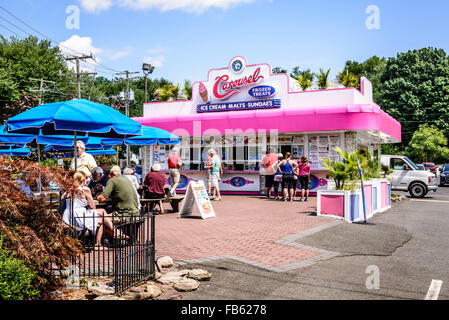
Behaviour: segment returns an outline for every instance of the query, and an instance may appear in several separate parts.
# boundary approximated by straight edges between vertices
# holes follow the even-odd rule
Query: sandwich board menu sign
[[[178,215],[178,218],[183,217],[192,216],[195,203],[198,207],[201,214],[201,218],[204,219],[215,217],[215,213],[211,203],[205,186],[203,180],[196,181],[190,181],[187,188],[181,208]]]

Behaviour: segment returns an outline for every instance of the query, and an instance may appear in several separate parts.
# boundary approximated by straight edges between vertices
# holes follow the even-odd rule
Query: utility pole
[[[128,118],[129,116],[129,81],[134,79],[138,79],[140,77],[135,77],[129,78],[129,75],[133,74],[137,74],[141,72],[131,72],[127,70],[122,72],[115,74],[117,75],[121,75],[125,74],[126,76],[125,80],[126,82],[125,101],[125,114]],[[130,149],[128,144],[126,147],[126,165],[129,166],[130,156]]]
[[[91,53],[90,55],[88,55],[68,57],[64,58],[68,61],[70,61],[75,60],[76,66],[76,73],[65,74],[61,74],[59,75],[70,76],[76,76],[77,80],[77,85],[78,99],[81,99],[81,75],[94,75],[98,73],[88,72],[80,72],[80,60],[85,61],[85,59],[94,59]]]
[[[39,92],[39,105],[43,104],[42,103],[42,94],[45,92],[51,91],[54,92],[55,88],[55,84],[56,82],[42,79],[28,78],[33,81],[38,81],[40,82],[39,89],[32,89],[29,91],[34,92]],[[44,84],[47,83],[53,84],[53,89],[49,89],[44,87]]]

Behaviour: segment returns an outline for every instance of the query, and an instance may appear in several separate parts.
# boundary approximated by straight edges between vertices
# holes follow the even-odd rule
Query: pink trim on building
[[[175,133],[174,131],[181,128],[185,130],[192,136],[202,135],[207,130],[216,130],[218,134],[226,134],[231,129],[241,129],[242,131],[255,130],[255,134],[264,129],[267,133],[271,130],[276,130],[280,133],[285,132],[304,132],[350,130],[378,130],[401,141],[401,124],[375,105],[354,104],[354,105],[318,107],[284,110],[262,110],[231,112],[221,112],[205,114],[197,114],[173,117],[159,118],[142,117],[133,119],[145,126],[154,126]]]

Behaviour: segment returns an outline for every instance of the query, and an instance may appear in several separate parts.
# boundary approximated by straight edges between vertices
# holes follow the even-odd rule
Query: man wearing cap
[[[76,145],[78,158],[77,159],[77,170],[79,171],[83,171],[90,179],[91,177],[91,170],[97,167],[96,161],[95,160],[93,156],[85,152],[85,144],[81,141],[77,141]],[[71,170],[75,170],[75,158],[73,158],[70,167]],[[87,169],[82,169],[82,168],[86,168]]]
[[[161,167],[159,163],[155,163],[151,168],[151,171],[147,173],[143,183],[143,187],[145,188],[145,198],[150,199],[163,199],[165,196],[165,191],[164,187],[166,179],[165,174],[160,172]],[[150,206],[149,210],[152,212],[155,204],[154,202],[150,202]],[[162,205],[162,201],[159,202],[160,209],[160,213],[164,213]]]
[[[176,189],[179,183],[180,179],[180,173],[179,169],[183,164],[179,155],[179,149],[175,147],[172,150],[172,154],[170,155],[168,159],[169,175],[170,183],[172,184],[172,188],[170,191],[170,195],[175,197],[176,193]]]
[[[104,173],[103,169],[100,167],[96,167],[91,171],[92,177],[92,179],[88,185],[88,188],[90,188],[92,192],[93,197],[95,197],[99,194],[102,193],[107,184],[108,180],[108,179]]]
[[[125,178],[121,174],[120,167],[114,165],[108,170],[107,174],[108,182],[103,193],[97,196],[97,199],[101,202],[106,202],[109,197],[111,199],[112,211],[113,215],[122,215],[124,216],[139,215],[139,203],[137,194],[131,181]]]

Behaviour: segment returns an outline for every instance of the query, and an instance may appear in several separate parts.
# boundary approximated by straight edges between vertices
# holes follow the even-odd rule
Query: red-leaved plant
[[[37,272],[34,286],[44,293],[54,289],[62,283],[60,278],[56,277],[52,271],[55,267],[63,269],[71,265],[72,257],[83,253],[82,244],[77,240],[66,234],[62,221],[61,215],[41,197],[39,198],[29,197],[22,191],[17,179],[21,178],[28,186],[34,186],[37,178],[42,177],[44,181],[56,183],[62,190],[74,191],[72,175],[74,173],[59,167],[41,166],[33,162],[22,160],[12,160],[8,158],[0,157],[0,234],[3,238],[3,248],[22,260],[33,270]]]

